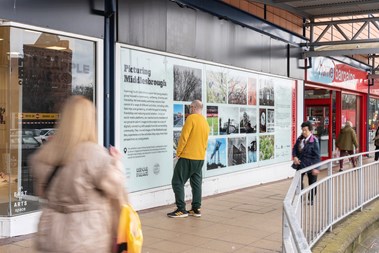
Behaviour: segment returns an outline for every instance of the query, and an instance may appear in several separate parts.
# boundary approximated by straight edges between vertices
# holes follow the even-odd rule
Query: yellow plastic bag
[[[124,204],[122,208],[119,221],[117,239],[117,253],[141,253],[143,241],[143,237],[141,223],[139,217],[137,213],[129,204]]]

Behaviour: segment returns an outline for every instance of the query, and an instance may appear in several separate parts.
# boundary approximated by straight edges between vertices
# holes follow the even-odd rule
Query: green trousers
[[[201,207],[202,183],[202,169],[204,160],[191,160],[184,158],[179,158],[175,167],[173,176],[172,181],[172,187],[175,194],[176,205],[179,210],[186,210],[185,196],[184,187],[185,183],[190,179],[190,183],[192,191],[192,208],[196,209]]]

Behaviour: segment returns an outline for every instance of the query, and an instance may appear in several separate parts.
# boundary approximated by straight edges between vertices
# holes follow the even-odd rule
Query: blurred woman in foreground
[[[97,134],[95,108],[92,102],[82,96],[73,96],[65,103],[56,135],[35,154],[31,158],[30,162],[35,182],[35,188],[38,195],[47,200],[43,207],[36,238],[36,248],[41,252],[111,252],[114,245],[117,229],[117,224],[121,205],[127,201],[124,186],[125,180],[121,169],[120,154],[113,146],[109,151],[97,143]]]

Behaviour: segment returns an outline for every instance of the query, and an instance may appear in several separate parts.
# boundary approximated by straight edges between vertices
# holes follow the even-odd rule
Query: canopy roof
[[[313,19],[329,17],[350,16],[372,14],[379,13],[379,1],[375,0],[269,0],[267,1],[249,1],[252,2],[258,2],[270,5],[286,10],[304,18],[312,20]]]

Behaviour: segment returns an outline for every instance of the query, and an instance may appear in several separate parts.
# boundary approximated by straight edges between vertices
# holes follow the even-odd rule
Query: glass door
[[[330,100],[323,101],[324,99],[316,101],[311,101],[305,103],[305,119],[311,121],[313,124],[314,129],[313,130],[313,134],[318,138],[320,146],[320,152],[322,160],[327,159],[331,157],[332,149],[331,151],[332,144],[331,127],[332,129],[331,123],[332,125],[331,118],[331,111]]]

